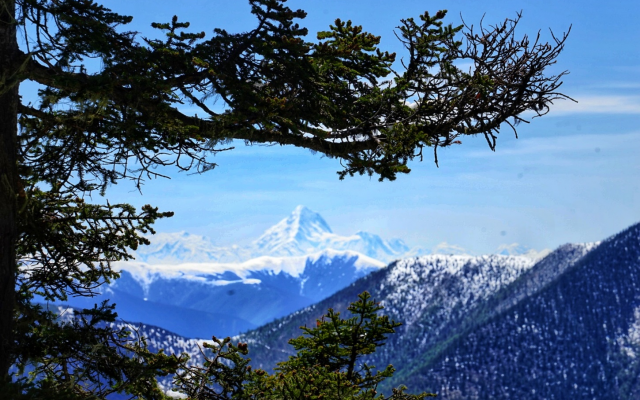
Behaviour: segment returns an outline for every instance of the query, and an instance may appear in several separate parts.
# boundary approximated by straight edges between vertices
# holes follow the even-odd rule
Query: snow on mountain
[[[403,256],[409,249],[405,243],[399,239],[395,239],[388,241],[383,240],[380,236],[359,230],[357,233],[351,236],[344,237],[336,235],[329,236],[323,245],[329,248],[333,248],[339,250],[353,250],[373,258],[390,262]]]
[[[481,397],[495,399],[605,399],[628,400],[637,399],[640,387],[638,382],[637,333],[640,298],[640,224],[636,224],[597,245],[592,244],[563,246],[546,257],[502,291],[491,298],[476,312],[467,313],[466,321],[448,332],[429,349],[423,349],[424,356],[405,363],[391,361],[395,365],[408,366],[405,371],[399,370],[398,375],[410,376],[413,390],[420,391],[431,387],[442,399],[465,399]],[[433,329],[425,329],[420,334],[427,339],[432,335]],[[415,348],[413,337],[407,337],[406,344]],[[397,347],[390,349],[391,354],[400,352]],[[388,382],[397,385],[399,380]]]
[[[378,236],[362,232],[345,237],[334,234],[322,216],[300,205],[291,215],[269,229],[249,246],[218,247],[207,238],[182,232],[160,234],[150,237],[151,245],[137,250],[135,261],[115,262],[115,268],[121,270],[121,277],[100,294],[101,298],[109,298],[126,309],[121,311],[127,320],[165,326],[175,332],[189,337],[202,337],[203,333],[235,334],[295,311],[333,294],[369,272],[383,268],[388,260],[400,256],[407,248],[401,240],[386,242]],[[171,320],[164,324],[159,319],[165,307],[173,312]],[[86,306],[78,301],[70,301],[72,306]]]
[[[128,271],[146,292],[153,281],[161,278],[166,279],[180,279],[206,283],[215,286],[222,286],[234,283],[259,284],[261,280],[253,278],[253,274],[257,272],[266,272],[272,275],[283,273],[295,278],[300,277],[305,271],[306,265],[314,263],[321,259],[350,258],[355,259],[354,264],[355,270],[363,272],[383,268],[385,263],[352,251],[341,251],[330,249],[306,255],[291,257],[282,257],[264,256],[255,258],[239,263],[192,262],[186,263],[161,263],[156,264],[135,261],[121,262],[114,263],[115,269]]]
[[[329,225],[320,214],[302,205],[296,207],[290,215],[268,229],[248,246],[216,246],[206,237],[183,232],[171,233],[160,233],[150,237],[151,245],[141,247],[136,253],[136,261],[148,264],[173,264],[212,263],[228,265],[245,263],[252,259],[265,257],[298,257],[310,255],[326,250],[353,251],[385,263],[404,258],[418,257],[432,254],[455,255],[475,255],[460,246],[442,242],[430,249],[423,247],[414,247],[410,249],[403,240],[396,238],[385,240],[378,235],[363,231],[359,231],[352,235],[343,236],[333,232]],[[500,245],[495,254],[524,256],[533,260],[540,259],[551,252],[547,249],[538,251],[517,243]],[[241,265],[232,269],[244,269]],[[258,263],[266,262],[261,259]],[[293,262],[299,264],[299,260]]]
[[[90,298],[70,297],[65,304],[79,308],[91,308],[93,304],[106,300],[116,303],[119,316],[125,320],[161,326],[186,337],[209,337],[213,334],[222,337],[237,334],[293,312],[329,296],[361,277],[384,267],[385,263],[353,251],[329,249],[306,255],[291,257],[262,256],[238,263],[193,262],[177,263],[118,262],[113,265],[122,275],[110,285],[100,288],[101,292]]]
[[[481,299],[487,298],[501,288],[512,282],[524,272],[533,266],[534,262],[526,257],[518,256],[491,255],[474,257],[465,255],[442,255],[438,254],[399,261],[390,269],[385,278],[380,284],[380,290],[384,289],[386,296],[380,300],[387,314],[409,326],[424,315],[433,312],[434,303],[438,305],[437,317],[432,320],[432,333],[436,334],[442,328],[434,326],[438,318],[445,320]]]
[[[360,231],[352,235],[344,236],[335,234],[321,215],[303,206],[298,206],[288,217],[281,220],[248,246],[217,246],[207,237],[180,232],[176,233],[163,233],[150,237],[151,245],[141,247],[135,254],[137,260],[116,263],[115,267],[122,271],[122,276],[100,295],[128,308],[122,311],[130,321],[161,325],[185,336],[199,337],[206,332],[230,332],[234,334],[253,326],[260,325],[319,301],[348,286],[357,279],[380,269],[391,261],[437,254],[462,256],[468,253],[464,248],[444,242],[430,250],[418,247],[410,249],[401,239],[384,240],[376,234]],[[171,307],[174,323],[161,324],[163,306]],[[530,250],[511,245],[500,249],[507,255]]]
[[[432,249],[432,254],[449,255],[470,255],[467,250],[457,245],[450,244],[446,242],[441,242]]]
[[[317,213],[303,206],[298,206],[289,217],[285,218],[269,229],[253,243],[252,254],[267,254],[277,256],[296,256],[327,249],[356,251],[369,257],[386,262],[399,258],[409,250],[405,243],[399,239],[386,241],[377,235],[361,231],[349,236],[342,236],[334,233],[324,219]]]
[[[317,213],[303,206],[298,206],[289,217],[282,220],[270,228],[253,243],[254,252],[265,254],[281,256],[295,256],[312,252],[317,251],[328,238],[330,236],[334,236],[332,230],[323,218]]]
[[[287,340],[300,334],[298,327],[311,324],[330,308],[344,313],[349,303],[357,299],[358,294],[366,290],[384,307],[384,314],[403,324],[379,352],[383,360],[377,360],[371,365],[405,365],[411,360],[402,356],[410,351],[412,357],[419,357],[438,336],[447,333],[452,325],[464,318],[485,300],[514,281],[534,265],[533,261],[525,257],[494,255],[487,256],[445,255],[436,254],[393,262],[387,267],[370,274],[320,302],[272,323],[260,327],[241,336],[240,340],[248,342],[252,348],[252,359],[259,368],[271,368],[291,354],[292,349],[287,344]],[[398,347],[401,342],[403,351],[395,355],[394,347]]]
[[[523,256],[529,258],[533,260],[538,260],[543,258],[552,252],[550,249],[545,249],[538,251],[527,246],[516,243],[510,244],[504,244],[499,246],[495,253],[501,255],[518,255]]]
[[[359,231],[353,235],[343,236],[334,233],[321,215],[303,206],[298,206],[290,215],[268,229],[247,247],[235,246],[223,247],[215,246],[208,238],[183,232],[173,233],[162,233],[149,237],[152,245],[141,247],[136,253],[136,261],[151,264],[217,263],[222,264],[243,263],[252,259],[266,256],[275,257],[297,257],[311,255],[325,250],[354,251],[373,259],[386,263],[407,256],[429,255],[430,251],[422,249],[414,249],[409,255],[409,247],[400,239],[383,240],[379,235]]]
[[[186,261],[191,262],[210,262],[227,263],[240,262],[245,260],[251,258],[251,253],[248,249],[237,246],[222,247],[214,246],[210,239],[204,236],[190,234],[186,232],[177,232],[173,233],[159,233],[149,237],[151,244],[147,246],[141,246],[136,252],[136,260],[151,264],[159,263],[162,264],[178,264]]]

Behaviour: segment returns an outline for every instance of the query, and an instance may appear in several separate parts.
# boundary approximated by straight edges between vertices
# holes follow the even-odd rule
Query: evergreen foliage
[[[369,293],[363,292],[356,301],[349,306],[348,310],[353,316],[347,319],[340,318],[340,314],[330,309],[326,315],[316,321],[316,328],[301,327],[305,334],[289,341],[298,353],[279,364],[272,375],[261,369],[253,370],[249,364],[247,343],[232,344],[230,337],[222,340],[213,337],[213,344],[203,344],[214,353],[205,357],[204,365],[191,367],[180,373],[175,381],[180,392],[188,395],[190,399],[208,400],[213,399],[277,399],[281,400],[338,399],[420,400],[433,394],[425,393],[414,395],[405,393],[406,387],[393,388],[391,396],[385,396],[377,391],[379,384],[393,375],[394,369],[391,365],[380,371],[362,361],[362,357],[373,353],[400,324],[377,314],[383,308],[373,301]]]
[[[216,166],[206,157],[228,149],[233,138],[250,144],[273,143],[303,147],[343,161],[340,177],[364,173],[388,180],[408,171],[407,162],[423,155],[424,148],[436,149],[456,144],[463,135],[484,134],[492,150],[501,125],[525,121],[520,115],[527,109],[544,116],[553,100],[569,97],[557,91],[562,75],[544,75],[563,49],[566,35],[549,44],[513,36],[519,17],[476,32],[470,27],[443,25],[444,11],[401,21],[398,34],[408,53],[402,72],[391,69],[396,55],[378,49],[380,39],[349,21],[336,20],[328,31],[319,33],[317,42],[306,41],[307,30],[296,23],[307,14],[287,8],[284,0],[250,0],[257,28],[239,34],[215,28],[212,36],[189,31],[189,24],[174,17],[170,22],[153,24],[161,38],[143,38],[123,28],[133,17],[120,15],[91,0],[0,0],[0,377],[3,393],[34,398],[101,398],[111,392],[158,399],[154,376],[175,370],[179,360],[174,356],[147,353],[144,344],[126,345],[124,333],[103,328],[116,314],[106,304],[84,312],[87,317],[66,325],[32,302],[35,293],[51,301],[63,301],[69,296],[90,296],[97,287],[119,276],[111,267],[112,262],[130,258],[128,251],[146,243],[154,221],[172,215],[147,205],[139,211],[126,204],[88,204],[91,194],[105,195],[109,185],[131,179],[139,188],[144,179],[163,175],[157,167],[171,166],[203,173]],[[22,102],[18,86],[27,80],[40,86],[37,104]],[[199,107],[201,116],[188,116],[179,110],[185,102]],[[11,367],[32,367],[30,378],[11,376]],[[462,71],[453,64],[459,60],[475,63],[475,71]],[[213,99],[224,102],[223,112],[211,109]]]

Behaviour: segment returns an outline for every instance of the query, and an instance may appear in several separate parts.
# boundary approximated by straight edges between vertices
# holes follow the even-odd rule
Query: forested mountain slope
[[[319,303],[242,335],[241,339],[250,343],[250,355],[256,367],[270,368],[293,352],[286,340],[300,334],[299,326],[313,324],[329,307],[341,311],[361,292],[366,290],[385,306],[384,313],[404,324],[369,361],[380,368],[392,363],[398,371],[388,386],[406,384],[413,392],[423,390],[435,392],[443,399],[493,398],[498,399],[640,399],[640,243],[640,223],[600,243],[564,245],[536,263],[517,257],[491,256],[477,257],[436,255],[398,261],[355,282],[348,287]]]
[[[412,387],[436,390],[445,399],[491,398],[498,399],[640,399],[640,362],[638,358],[640,346],[640,223],[605,241],[578,261],[553,281],[536,293],[523,298],[510,308],[457,337],[452,337],[447,344],[426,353],[399,373],[395,382],[411,382]],[[503,298],[517,298],[518,289],[524,286],[517,282],[502,294]]]
[[[301,334],[300,325],[312,325],[329,307],[342,312],[365,289],[385,307],[383,312],[403,324],[384,346],[369,358],[368,362],[379,367],[392,363],[398,371],[382,390],[405,383],[412,392],[428,391],[438,393],[440,399],[640,399],[640,223],[600,243],[594,244],[570,244],[562,246],[537,263],[519,256],[455,256],[433,255],[397,261],[355,281],[351,285],[320,302],[237,337],[234,341],[248,341],[253,367],[270,369],[293,353],[286,341]],[[139,327],[152,349],[191,354],[194,362],[199,362],[198,340],[186,339],[160,328],[144,325]],[[171,382],[168,377],[162,383],[168,388]]]
[[[385,306],[384,313],[404,324],[384,347],[377,351],[375,364],[407,363],[435,343],[436,337],[445,336],[457,327],[467,314],[500,289],[512,282],[534,264],[529,258],[514,256],[483,256],[479,257],[431,255],[422,257],[397,261],[358,280],[348,287],[322,301],[307,308],[242,335],[240,339],[250,344],[250,356],[257,367],[272,368],[276,362],[286,359],[293,351],[287,344],[288,339],[302,334],[298,327],[305,325],[312,325],[329,307],[342,312],[363,291],[368,291]],[[427,336],[422,333],[428,331],[433,333]]]

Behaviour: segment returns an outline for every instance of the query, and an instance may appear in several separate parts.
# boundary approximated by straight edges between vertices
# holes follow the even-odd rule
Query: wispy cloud
[[[570,114],[581,114],[585,113],[594,114],[640,114],[640,96],[608,95],[586,95],[573,97],[579,102],[575,103],[570,101],[557,101],[551,108],[550,116],[554,116]]]
[[[529,157],[534,156],[539,162],[544,155],[554,158],[565,158],[572,154],[579,154],[584,155],[589,154],[598,155],[602,150],[602,154],[615,154],[619,162],[624,158],[634,156],[640,147],[640,131],[631,131],[629,132],[615,132],[566,135],[559,136],[522,138],[517,142],[512,142],[495,153],[490,153],[482,150],[471,150],[460,156],[465,158],[474,157],[479,158],[514,157]],[[566,160],[571,163],[575,160]]]

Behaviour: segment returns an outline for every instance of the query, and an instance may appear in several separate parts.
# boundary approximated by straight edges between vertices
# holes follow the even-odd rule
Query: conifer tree
[[[378,314],[384,308],[372,300],[369,292],[363,292],[348,308],[351,318],[342,318],[339,313],[329,309],[327,314],[317,321],[315,327],[302,327],[303,335],[289,341],[297,353],[286,361],[279,363],[273,374],[260,369],[254,370],[250,367],[249,349],[246,343],[232,344],[230,337],[222,340],[213,337],[213,343],[205,343],[204,348],[212,350],[203,365],[187,367],[174,380],[178,390],[190,399],[207,400],[229,399],[276,400],[339,400],[419,400],[436,395],[428,393],[414,395],[405,393],[406,387],[394,388],[388,397],[377,391],[379,384],[393,375],[394,369],[391,365],[379,370],[363,361],[362,357],[375,352],[378,347],[383,346],[387,338],[400,324]]]
[[[446,10],[400,21],[397,33],[406,50],[400,71],[392,69],[397,56],[378,49],[380,39],[351,22],[338,20],[316,39],[307,39],[308,30],[299,25],[306,12],[288,8],[283,0],[249,0],[257,25],[248,32],[234,33],[215,28],[212,35],[189,31],[189,24],[177,18],[153,24],[159,35],[148,39],[125,29],[132,17],[120,15],[91,0],[0,0],[0,381],[6,393],[30,393],[31,397],[96,398],[114,391],[154,398],[154,375],[168,373],[180,363],[175,357],[148,354],[142,342],[135,346],[124,340],[125,333],[106,328],[116,315],[106,303],[86,312],[71,324],[58,323],[55,316],[33,302],[34,293],[49,301],[63,301],[69,296],[91,296],[99,286],[119,276],[110,263],[131,258],[129,252],[144,244],[155,220],[172,215],[147,205],[139,211],[126,204],[89,204],[90,194],[106,195],[108,186],[127,179],[139,186],[143,179],[162,175],[163,165],[202,173],[214,168],[210,155],[231,149],[235,142],[292,144],[341,160],[340,178],[355,174],[377,175],[381,181],[409,171],[407,163],[429,149],[437,159],[437,149],[455,144],[465,135],[483,135],[493,151],[500,127],[525,122],[522,112],[545,115],[552,101],[569,97],[558,92],[563,74],[546,74],[564,47],[566,34],[548,43],[514,35],[520,16],[490,27],[444,25]],[[34,104],[23,101],[19,93],[21,82],[37,83],[39,100]],[[200,108],[197,117],[179,111],[185,102]],[[476,69],[467,71],[456,68],[456,61],[472,62]],[[31,378],[9,374],[15,369],[34,372]],[[213,98],[224,104],[221,111],[212,107]]]

